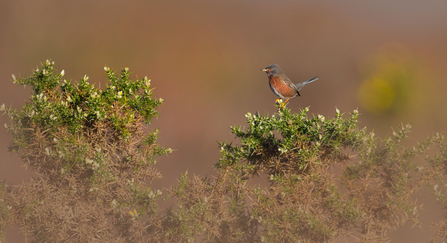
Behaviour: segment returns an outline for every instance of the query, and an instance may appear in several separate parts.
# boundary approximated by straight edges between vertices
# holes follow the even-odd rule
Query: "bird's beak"
[[[266,68],[262,68],[261,71],[267,72],[269,70]]]

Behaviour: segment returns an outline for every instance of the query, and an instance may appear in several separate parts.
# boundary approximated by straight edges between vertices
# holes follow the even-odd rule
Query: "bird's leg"
[[[281,104],[280,108],[283,108],[290,98],[287,98],[286,101],[285,101]]]
[[[276,98],[275,104],[279,105],[278,106],[278,112],[284,105],[284,103],[282,98],[278,98],[277,100]]]

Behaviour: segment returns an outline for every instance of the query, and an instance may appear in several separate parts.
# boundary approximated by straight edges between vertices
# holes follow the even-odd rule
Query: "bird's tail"
[[[297,89],[300,90],[301,88],[307,84],[308,84],[315,81],[319,79],[319,77],[317,76],[313,78],[312,78],[301,83],[296,84]]]

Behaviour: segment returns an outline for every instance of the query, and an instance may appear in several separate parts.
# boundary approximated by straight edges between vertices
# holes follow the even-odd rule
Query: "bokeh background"
[[[15,108],[21,107],[29,98],[31,90],[12,84],[11,75],[28,77],[33,70],[48,58],[55,62],[58,70],[64,69],[67,79],[79,80],[87,73],[90,83],[105,84],[104,64],[115,70],[128,66],[135,77],[148,76],[156,88],[155,95],[166,100],[159,110],[161,115],[147,129],[161,128],[159,143],[175,149],[174,153],[158,160],[163,179],[155,183],[154,187],[167,188],[176,183],[176,178],[186,171],[192,174],[213,176],[213,164],[219,159],[219,149],[216,141],[233,141],[229,126],[244,125],[246,112],[268,114],[275,113],[274,101],[277,97],[270,91],[266,75],[259,69],[273,63],[279,64],[291,80],[297,83],[318,75],[321,79],[303,88],[300,97],[291,100],[288,107],[295,111],[310,105],[310,113],[332,116],[336,108],[346,113],[359,108],[361,125],[381,136],[392,132],[392,128],[409,122],[413,127],[410,141],[418,141],[435,132],[446,131],[447,45],[447,1],[435,0],[366,1],[242,0],[211,1],[207,0],[183,1],[125,1],[111,0],[49,1],[0,0],[0,102]],[[6,150],[11,137],[2,126],[8,119],[2,115],[0,123],[0,179],[11,185],[29,181],[34,174],[22,167],[22,161]],[[435,202],[427,200],[421,217],[424,227],[411,229],[411,225],[406,225],[391,234],[392,242],[425,242],[434,234],[428,223],[442,219],[443,213]],[[20,242],[24,240],[12,228],[7,235],[8,242]],[[434,199],[428,192],[424,197]]]

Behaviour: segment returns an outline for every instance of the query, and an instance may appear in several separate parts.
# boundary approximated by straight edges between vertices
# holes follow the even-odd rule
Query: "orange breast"
[[[278,96],[282,98],[291,98],[297,96],[297,94],[296,90],[292,88],[287,85],[282,81],[276,77],[270,77],[269,82],[271,88],[274,93]]]

